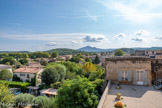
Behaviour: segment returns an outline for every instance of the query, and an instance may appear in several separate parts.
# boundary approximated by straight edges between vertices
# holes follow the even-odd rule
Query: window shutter
[[[129,81],[133,80],[130,78],[132,78],[132,74],[131,73],[133,72],[129,71],[127,72],[128,76],[128,81]]]
[[[144,71],[143,73],[143,77],[144,85],[147,85],[148,83],[147,71]]]
[[[118,70],[118,81],[121,81],[121,72],[122,71]]]
[[[136,76],[137,78],[137,73],[138,72],[134,71],[134,78],[132,79],[134,79],[133,83],[136,84],[138,83],[136,83],[137,81]]]

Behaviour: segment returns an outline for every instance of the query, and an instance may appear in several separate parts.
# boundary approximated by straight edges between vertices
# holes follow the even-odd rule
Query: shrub
[[[19,77],[15,74],[14,73],[12,81],[23,81],[19,78],[21,77]]]
[[[8,81],[0,80],[0,84],[1,83],[7,84],[10,88],[22,88],[20,89],[24,92],[29,85],[30,87],[30,83],[19,82],[13,81]]]
[[[0,103],[4,103],[2,104],[0,104],[0,108],[7,108],[10,106],[6,106],[10,104],[12,107],[12,105],[14,102],[14,96],[11,92],[8,87],[9,86],[3,83],[0,83]]]
[[[16,96],[15,97],[15,105],[18,106],[22,106],[20,107],[25,106],[29,106],[27,105],[32,104],[32,101],[34,97],[33,95],[26,93],[24,94],[20,94]]]
[[[57,82],[53,84],[51,84],[51,88],[58,89],[60,86],[61,88],[62,83],[61,82]]]
[[[38,105],[33,108],[55,108],[55,99],[53,98],[49,98],[46,96],[37,96],[39,97],[35,97],[32,101],[32,102],[34,105]]]
[[[124,106],[122,102],[121,101],[117,101],[114,106],[117,108],[124,108]]]
[[[117,98],[119,101],[121,97],[121,93],[118,92],[116,95],[117,95]]]
[[[8,70],[1,70],[0,73],[0,80],[7,80],[12,78],[13,77],[12,73]]]

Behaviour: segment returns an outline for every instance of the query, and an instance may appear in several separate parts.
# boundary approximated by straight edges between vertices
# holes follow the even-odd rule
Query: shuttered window
[[[126,71],[122,71],[122,80],[128,80],[128,72]]]

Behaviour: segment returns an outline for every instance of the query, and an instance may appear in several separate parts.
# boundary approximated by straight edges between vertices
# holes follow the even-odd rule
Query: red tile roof
[[[14,72],[19,73],[36,73],[40,71],[41,69],[42,68],[35,67],[31,67],[25,66],[27,67],[21,67],[15,70]]]

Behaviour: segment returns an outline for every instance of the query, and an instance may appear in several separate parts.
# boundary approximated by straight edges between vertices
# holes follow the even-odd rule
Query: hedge
[[[31,83],[18,82],[14,81],[10,81],[0,80],[0,84],[1,83],[7,84],[10,88],[21,88],[22,91],[25,92],[26,88],[31,85],[29,84]]]

